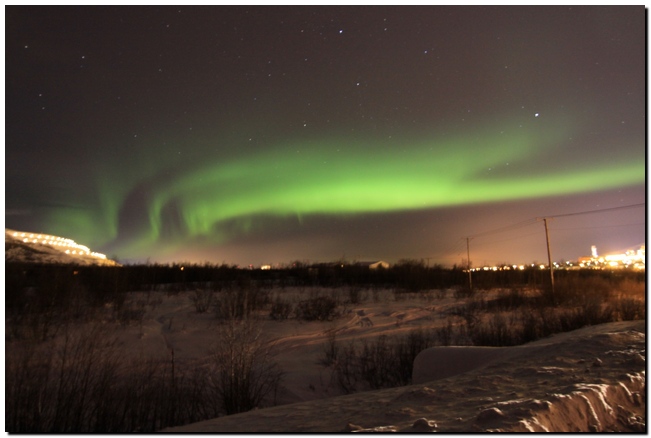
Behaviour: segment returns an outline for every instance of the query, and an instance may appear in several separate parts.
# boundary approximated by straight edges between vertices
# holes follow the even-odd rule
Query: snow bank
[[[175,432],[299,432],[414,432],[433,431],[446,433],[499,431],[510,432],[593,432],[602,431],[641,432],[646,430],[645,365],[645,321],[630,321],[594,326],[558,335],[520,347],[489,348],[467,347],[437,347],[423,351],[414,365],[414,385],[377,391],[372,391],[252,411],[165,430]]]
[[[507,431],[516,432],[602,432],[627,430],[633,432],[646,432],[646,427],[644,413],[646,404],[643,396],[645,389],[645,372],[629,375],[626,380],[614,385],[598,384],[576,384],[576,390],[568,394],[552,394],[549,402],[544,409],[533,411],[530,419],[524,419],[520,421],[520,427],[512,427]]]

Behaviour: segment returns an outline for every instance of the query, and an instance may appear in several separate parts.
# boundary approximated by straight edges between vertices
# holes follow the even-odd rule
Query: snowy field
[[[400,293],[390,289],[367,289],[292,287],[264,291],[267,303],[263,309],[252,312],[247,319],[254,332],[256,345],[270,348],[268,359],[282,375],[277,388],[255,410],[228,416],[215,404],[215,418],[163,430],[177,432],[337,432],[354,430],[468,432],[490,431],[642,431],[646,428],[645,369],[645,320],[623,321],[596,325],[547,337],[521,346],[501,347],[479,347],[471,345],[468,325],[472,320],[474,329],[490,327],[496,320],[473,308],[472,303],[485,303],[506,295],[498,290],[478,292],[473,298],[459,296],[452,290]],[[51,352],[62,348],[72,332],[92,332],[102,320],[100,333],[107,339],[123,363],[142,363],[144,359],[169,365],[180,375],[181,370],[214,370],[215,352],[224,350],[228,323],[216,316],[217,303],[223,303],[226,292],[188,291],[130,292],[119,313],[108,305],[96,314],[92,322],[72,324],[60,329],[48,343]],[[404,340],[416,333],[416,340],[429,340],[424,351],[417,351],[410,383],[392,389],[343,372],[344,359],[366,347],[376,355],[394,355],[393,350],[377,340]],[[300,303],[323,296],[338,304],[326,320],[309,320],[292,316],[271,318],[269,308],[274,303],[290,303],[296,308]],[[19,336],[7,342],[7,356],[12,359],[22,344]],[[391,362],[375,358],[377,367]]]

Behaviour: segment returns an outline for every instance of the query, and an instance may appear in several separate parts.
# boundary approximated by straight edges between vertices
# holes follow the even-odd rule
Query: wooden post
[[[543,218],[545,228],[547,247],[547,251],[549,267],[550,275],[550,282],[551,286],[552,296],[555,296],[554,278],[553,269],[552,259],[551,256],[550,243],[548,231],[547,218]]]
[[[470,238],[468,237],[466,238],[467,244],[467,266],[468,276],[469,286],[469,290],[472,291],[472,279],[470,265],[471,265],[470,260],[469,246],[469,242]]]

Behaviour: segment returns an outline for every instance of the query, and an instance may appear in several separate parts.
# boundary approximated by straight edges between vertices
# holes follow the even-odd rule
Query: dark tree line
[[[350,265],[337,263],[308,265],[300,264],[288,269],[264,270],[248,270],[226,265],[170,264],[129,265],[118,267],[55,265],[41,265],[25,263],[5,263],[5,303],[7,313],[36,307],[43,308],[69,307],[80,302],[95,306],[111,303],[119,307],[124,300],[126,293],[132,291],[158,291],[171,292],[201,288],[213,290],[222,290],[250,283],[264,289],[274,287],[339,287],[392,288],[399,292],[414,292],[439,289],[463,288],[468,286],[468,274],[462,268],[427,267],[423,263],[407,260],[386,269],[370,269],[366,266]],[[548,286],[549,272],[538,268],[528,268],[523,270],[477,271],[472,273],[473,289],[484,289],[521,287],[544,288]],[[598,277],[610,281],[628,278],[640,282],[645,281],[645,273],[629,271],[599,271],[591,270],[569,271],[560,270],[555,272],[556,279]]]

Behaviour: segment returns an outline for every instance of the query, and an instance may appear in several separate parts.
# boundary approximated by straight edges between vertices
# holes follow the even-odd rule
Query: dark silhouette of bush
[[[411,383],[414,358],[423,350],[438,344],[435,333],[426,330],[416,329],[403,336],[393,338],[383,335],[371,340],[363,339],[357,343],[353,341],[342,347],[335,341],[334,337],[328,340],[321,363],[326,366],[331,366],[333,370],[333,380],[339,388],[346,393],[350,393],[360,389],[361,383],[370,389],[379,389],[407,385]]]
[[[453,344],[454,331],[454,327],[449,319],[444,326],[433,329],[433,333],[436,338],[438,345],[449,346]]]
[[[477,288],[471,288],[467,285],[463,285],[456,288],[455,287],[454,293],[454,297],[457,299],[463,299],[470,298],[474,297],[476,292],[477,292]]]
[[[279,297],[276,297],[271,304],[270,317],[275,320],[285,320],[289,318],[292,313],[293,309],[293,305],[289,302]]]
[[[645,312],[646,310],[645,301],[633,298],[621,298],[616,302],[617,310],[621,320],[627,321],[628,320],[645,319]]]
[[[244,277],[231,287],[227,287],[218,294],[215,300],[215,312],[218,319],[247,318],[255,311],[263,309],[270,301],[269,295],[268,291],[259,288],[255,283]]]
[[[513,287],[507,291],[503,290],[499,290],[497,298],[486,302],[487,311],[510,311],[528,305],[532,302],[532,298],[526,294],[522,288],[517,288]]]
[[[214,293],[211,289],[207,288],[200,289],[196,289],[191,293],[190,298],[195,307],[196,313],[204,313],[210,309],[213,302]]]
[[[62,342],[13,342],[7,346],[5,365],[5,428],[9,433],[105,433],[152,432],[168,427],[214,418],[221,413],[234,413],[274,403],[274,398],[281,381],[282,373],[272,359],[270,347],[248,323],[239,321],[221,330],[217,344],[219,348],[213,356],[213,369],[175,364],[173,350],[169,360],[137,359],[126,361],[121,356],[115,340],[105,324],[94,324],[87,330],[64,331]]]
[[[515,329],[514,320],[501,313],[497,313],[490,316],[487,321],[480,321],[475,324],[472,329],[468,329],[467,333],[469,334],[473,345],[484,346],[512,346],[521,344],[521,336],[518,330]]]
[[[348,394],[355,392],[359,383],[360,375],[358,368],[357,359],[358,355],[354,343],[350,342],[339,349],[339,347],[334,347],[338,349],[336,361],[332,365],[332,382],[345,393]]]
[[[320,362],[321,365],[328,367],[336,364],[338,360],[340,347],[337,341],[337,332],[335,328],[328,330],[326,337],[327,339],[323,351],[324,355]]]
[[[362,287],[358,286],[349,286],[348,289],[348,299],[350,303],[355,305],[359,304],[365,299],[365,295],[363,290]]]
[[[258,327],[250,320],[230,320],[223,327],[218,336],[218,341],[212,356],[214,368],[210,375],[209,384],[224,412],[228,415],[247,411],[259,407],[263,407],[263,403],[273,403],[279,387],[283,374],[271,357],[271,345],[264,340]]]
[[[296,317],[303,320],[310,321],[318,320],[319,321],[331,321],[339,315],[337,311],[338,306],[337,302],[334,298],[326,296],[317,296],[312,298],[298,302],[295,309]]]

